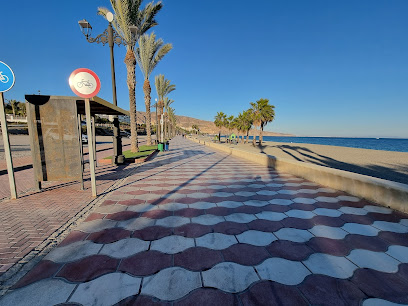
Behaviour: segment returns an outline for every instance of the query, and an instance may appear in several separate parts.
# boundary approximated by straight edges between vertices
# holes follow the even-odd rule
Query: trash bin
[[[164,150],[164,144],[163,143],[159,143],[158,146],[158,150],[161,152],[165,151]]]
[[[169,149],[169,142],[166,142],[165,145],[165,151],[168,151]]]

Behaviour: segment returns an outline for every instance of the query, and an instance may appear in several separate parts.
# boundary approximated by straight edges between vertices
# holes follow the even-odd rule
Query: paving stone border
[[[312,164],[305,162],[293,161],[264,154],[250,152],[190,137],[189,139],[194,142],[208,146],[214,149],[222,151],[230,155],[241,158],[284,172],[292,174],[328,187],[346,192],[354,196],[360,197],[387,207],[407,213],[408,211],[408,185],[350,172]]]
[[[4,273],[0,277],[0,297],[6,294],[12,286],[18,282],[23,277],[68,235],[74,227],[83,222],[109,195],[113,191],[128,177],[134,174],[138,167],[137,165],[134,169],[127,171],[124,176],[113,184],[99,196],[91,201],[69,220],[59,228],[52,234],[20,260],[17,262]]]

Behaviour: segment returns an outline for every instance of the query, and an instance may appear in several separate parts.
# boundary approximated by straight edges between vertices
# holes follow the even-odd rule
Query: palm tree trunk
[[[130,111],[129,112],[130,117],[131,133],[131,152],[137,152],[139,151],[137,135],[136,104],[136,96],[135,92],[136,84],[136,77],[135,73],[136,61],[134,54],[131,48],[127,46],[127,52],[124,60],[127,70],[127,82],[129,93],[129,107]]]
[[[259,139],[259,143],[260,147],[262,145],[263,137],[263,130],[264,126],[262,122],[261,124],[260,135]]]
[[[151,95],[151,90],[150,83],[148,79],[145,79],[143,87],[144,92],[145,96],[146,117],[146,125],[147,141],[146,145],[150,146],[152,145],[151,134],[151,115],[150,110],[151,98],[150,93]]]

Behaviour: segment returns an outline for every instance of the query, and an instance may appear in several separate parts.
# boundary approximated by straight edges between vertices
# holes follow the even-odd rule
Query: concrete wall
[[[264,154],[249,152],[206,141],[190,138],[194,141],[224,152],[230,155],[245,159],[277,170],[295,175],[328,187],[346,192],[357,197],[364,198],[368,200],[390,208],[404,212],[408,212],[408,185],[354,173],[322,166],[296,161],[288,160]]]

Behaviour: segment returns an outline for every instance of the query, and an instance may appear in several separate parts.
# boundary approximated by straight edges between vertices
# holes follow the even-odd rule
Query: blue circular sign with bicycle
[[[12,70],[8,65],[3,62],[0,61],[0,92],[5,92],[9,90],[14,86],[15,78],[14,74]]]

